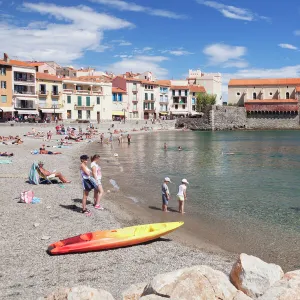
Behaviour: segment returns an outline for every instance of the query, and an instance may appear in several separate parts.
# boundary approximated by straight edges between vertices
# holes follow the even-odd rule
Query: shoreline
[[[234,259],[225,258],[219,253],[213,251],[209,253],[180,243],[176,232],[169,235],[162,239],[146,244],[106,251],[58,256],[49,256],[46,251],[49,244],[61,239],[96,230],[119,228],[126,224],[133,225],[137,222],[145,223],[143,215],[137,221],[122,200],[122,194],[112,192],[105,195],[103,201],[104,211],[96,211],[91,208],[93,213],[92,217],[87,217],[79,212],[81,206],[82,190],[78,168],[80,154],[89,153],[97,142],[91,143],[75,143],[69,148],[60,149],[63,155],[31,155],[29,151],[37,148],[44,143],[42,139],[23,137],[24,133],[28,131],[28,127],[7,127],[5,131],[0,128],[2,135],[21,135],[25,143],[20,145],[1,145],[0,151],[14,152],[11,164],[0,165],[1,175],[0,181],[2,189],[0,212],[3,227],[2,252],[0,256],[2,263],[1,277],[6,279],[0,283],[0,295],[2,299],[34,299],[48,294],[55,289],[65,286],[88,285],[96,288],[100,288],[110,291],[116,299],[121,299],[121,293],[131,284],[147,281],[156,274],[194,265],[205,264],[229,274]],[[29,185],[26,181],[32,162],[42,159],[45,163],[45,168],[49,170],[56,169],[73,182],[62,186],[56,184],[48,185]],[[33,190],[36,197],[42,198],[40,204],[29,204],[17,203],[21,192],[27,190]],[[107,181],[109,177],[106,172],[105,164],[101,164],[103,171],[105,191],[112,188]],[[113,160],[111,151],[102,154],[102,159]],[[51,143],[46,142],[46,145],[56,145],[55,140],[62,137],[54,135]],[[107,166],[109,174],[113,172],[114,166]],[[44,131],[49,128],[54,131],[52,126],[43,127]],[[92,194],[87,200],[92,201]],[[138,134],[143,132],[134,132]]]

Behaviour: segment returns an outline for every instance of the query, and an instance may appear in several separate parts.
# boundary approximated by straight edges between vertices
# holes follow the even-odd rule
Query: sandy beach
[[[62,155],[32,155],[29,151],[39,148],[44,140],[21,136],[25,142],[20,145],[0,145],[0,152],[13,152],[12,164],[0,164],[1,204],[0,208],[2,233],[1,248],[0,299],[35,299],[48,294],[59,287],[68,286],[86,285],[107,290],[117,299],[121,299],[121,293],[132,284],[147,281],[156,274],[194,265],[205,264],[229,274],[235,256],[203,242],[193,245],[193,240],[191,236],[185,239],[180,230],[157,241],[132,247],[99,252],[58,256],[49,256],[46,251],[48,245],[53,242],[85,232],[117,228],[151,222],[152,216],[156,220],[173,220],[175,215],[166,217],[159,211],[142,212],[130,199],[125,200],[120,184],[120,191],[114,191],[109,179],[122,168],[114,156],[114,151],[109,144],[99,148],[105,194],[103,201],[104,211],[95,211],[91,205],[92,193],[89,198],[90,202],[89,207],[93,213],[90,218],[80,213],[82,190],[79,174],[79,155],[84,154],[91,155],[97,147],[98,139],[93,143],[73,143],[71,147],[57,150],[62,152]],[[46,169],[62,172],[73,183],[62,185],[57,184],[47,185],[31,185],[26,181],[33,161],[44,160]],[[18,203],[21,191],[33,190],[36,197],[42,198],[40,204],[28,204]],[[0,135],[22,135],[32,128],[29,126],[20,127],[0,126]],[[56,145],[61,136],[53,135],[53,141],[44,143],[51,146]],[[54,124],[41,130],[46,131],[50,128],[54,133]],[[53,152],[57,149],[47,148]]]

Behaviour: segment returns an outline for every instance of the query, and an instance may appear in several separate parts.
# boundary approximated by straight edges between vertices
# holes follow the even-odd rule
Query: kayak
[[[184,224],[184,222],[170,222],[166,223],[160,223],[140,225],[112,230],[90,232],[62,240],[48,246],[48,253],[53,255],[94,251],[111,249],[135,245],[156,239],[175,230]]]

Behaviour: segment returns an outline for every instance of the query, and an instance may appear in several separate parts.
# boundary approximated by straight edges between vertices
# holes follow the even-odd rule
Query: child
[[[167,212],[169,212],[167,208],[168,204],[169,199],[170,201],[170,196],[169,189],[167,183],[171,182],[170,178],[168,177],[167,176],[164,180],[164,183],[162,185],[162,211]]]
[[[87,216],[91,216],[91,212],[86,208],[87,196],[88,198],[89,192],[93,189],[98,189],[97,183],[95,181],[93,177],[91,177],[92,171],[87,167],[87,163],[89,158],[87,155],[81,155],[80,157],[81,163],[80,168],[80,172],[82,179],[83,190],[82,209],[82,213],[83,213]]]
[[[184,213],[184,201],[188,200],[187,199],[186,192],[188,182],[187,179],[182,179],[182,183],[183,184],[179,185],[179,189],[177,195],[178,200],[179,204],[179,213],[185,214]]]
[[[100,204],[101,197],[103,196],[104,192],[101,181],[102,177],[101,168],[98,164],[100,157],[100,155],[95,154],[91,159],[91,166],[93,178],[96,180],[98,186],[98,190],[94,189],[94,208],[99,210],[103,210],[104,209]]]

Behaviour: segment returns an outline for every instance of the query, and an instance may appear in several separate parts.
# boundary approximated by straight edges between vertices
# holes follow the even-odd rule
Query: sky
[[[182,79],[187,77],[189,69],[200,69],[203,73],[218,72],[222,73],[223,83],[223,92],[226,97],[229,78],[272,77],[299,77],[300,69],[299,53],[300,47],[300,1],[296,0],[277,1],[229,0],[216,1],[196,0],[137,0],[133,1],[121,0],[50,0],[43,2],[35,0],[0,0],[0,53],[7,52],[11,58],[26,60],[39,60],[44,61],[53,60],[61,64],[78,68],[90,66],[102,71],[110,71],[115,73],[152,71],[160,79]]]

